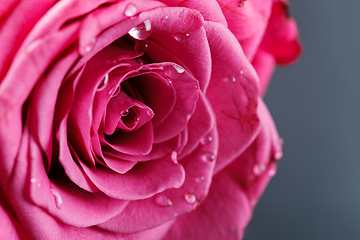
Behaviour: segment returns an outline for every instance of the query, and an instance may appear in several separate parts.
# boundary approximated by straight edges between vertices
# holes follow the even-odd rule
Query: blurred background
[[[278,128],[280,134],[284,140],[284,157],[279,161],[277,174],[270,183],[254,212],[254,217],[245,232],[245,240],[340,240],[360,240],[360,157],[359,153],[360,143],[359,115],[360,49],[360,22],[359,18],[360,0],[290,0],[290,13],[297,21],[303,46],[303,53],[297,64],[284,68],[277,68],[270,84],[265,100]]]

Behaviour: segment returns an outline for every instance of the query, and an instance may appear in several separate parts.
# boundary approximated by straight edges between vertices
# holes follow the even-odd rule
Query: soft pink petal
[[[211,81],[206,96],[209,100],[214,110],[216,116],[217,126],[219,133],[219,152],[216,164],[215,173],[228,164],[237,156],[246,149],[258,133],[259,123],[256,110],[257,106],[258,88],[258,79],[254,69],[244,54],[239,43],[229,30],[220,24],[206,22],[205,26],[206,28],[213,59],[213,68]]]

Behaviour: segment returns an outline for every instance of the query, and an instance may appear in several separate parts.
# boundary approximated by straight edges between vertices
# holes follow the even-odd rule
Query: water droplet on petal
[[[108,93],[113,97],[117,96],[119,94],[120,90],[120,85],[116,85],[110,89]]]
[[[109,80],[109,74],[105,74],[104,79],[100,85],[99,85],[97,90],[100,91],[106,88],[107,84]]]
[[[203,145],[205,145],[211,142],[213,139],[211,135],[208,135],[204,137],[200,140],[200,143]]]
[[[196,201],[196,197],[195,195],[191,193],[188,193],[184,195],[184,198],[186,202],[190,204],[194,204]]]
[[[139,40],[143,40],[148,38],[151,34],[152,30],[151,26],[151,22],[149,20],[145,20],[144,22],[131,29],[128,33],[129,35],[135,39]]]
[[[186,70],[184,68],[178,65],[172,65],[177,72],[180,73],[182,73]]]
[[[262,172],[264,172],[266,168],[264,164],[264,163],[261,162],[256,164],[253,166],[253,173],[258,176],[262,174]]]
[[[36,183],[37,182],[36,178],[31,178],[30,181],[32,183]]]
[[[171,154],[171,160],[175,163],[177,164],[178,162],[177,157],[178,153],[175,151],[174,150]]]
[[[164,207],[172,206],[173,204],[171,200],[167,197],[164,195],[159,195],[154,198],[155,203],[159,206]]]
[[[206,161],[207,161],[211,162],[215,160],[215,155],[211,153],[206,153],[203,155],[203,159]]]
[[[148,115],[152,117],[153,116],[155,115],[152,109],[148,109],[147,112]]]
[[[191,35],[188,33],[184,35],[187,37],[189,37]]]
[[[97,39],[93,38],[90,43],[90,44],[85,47],[85,51],[86,53],[91,51],[93,48],[95,44],[96,40]]]
[[[236,80],[237,79],[233,76],[228,79],[232,82],[235,82]]]
[[[240,69],[240,74],[243,75],[245,71],[243,68],[241,71]]]
[[[55,200],[55,204],[58,209],[61,209],[62,207],[62,203],[63,205],[62,199],[58,192],[53,189],[50,189],[52,194],[53,194]]]
[[[250,203],[250,205],[253,209],[256,205],[256,200],[251,200]]]
[[[274,155],[274,159],[276,160],[280,160],[282,158],[283,154],[284,153],[280,150],[281,151],[277,151]]]
[[[126,6],[125,11],[125,13],[124,11],[125,16],[130,17],[134,16],[137,12],[137,8],[135,4],[131,3],[130,3]]]
[[[202,182],[205,178],[204,176],[201,176],[196,178],[195,177],[195,181],[198,183]]]
[[[269,166],[268,175],[271,177],[275,176],[275,175],[277,171],[277,165],[273,163]]]
[[[135,51],[140,52],[145,52],[147,50],[148,46],[148,44],[144,42],[140,41],[136,43],[135,47]]]

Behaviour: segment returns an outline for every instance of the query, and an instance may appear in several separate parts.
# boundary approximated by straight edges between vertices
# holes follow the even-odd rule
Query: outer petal
[[[201,205],[195,210],[177,218],[168,233],[163,239],[168,240],[195,239],[209,239],[209,235],[213,239],[241,239],[244,231],[252,215],[252,211],[258,199],[263,192],[267,183],[274,174],[274,154],[278,158],[281,151],[281,142],[278,137],[275,126],[264,104],[260,101],[259,106],[259,115],[262,125],[259,135],[252,145],[240,156],[234,162],[214,176],[210,189],[209,194]],[[264,169],[260,172],[256,170],[260,162],[264,165]]]
[[[286,1],[278,0],[274,2],[272,7],[272,11],[270,19],[260,47],[261,48],[270,53],[273,54],[278,64],[288,64],[292,62],[297,59],[301,51],[301,46],[299,41],[298,34],[297,26],[295,20],[289,17],[288,10],[288,5]]]
[[[211,81],[206,96],[209,100],[215,112],[219,134],[219,152],[217,160],[215,172],[217,172],[232,161],[237,156],[248,147],[258,133],[259,122],[256,114],[258,91],[258,79],[255,71],[245,56],[237,40],[227,28],[220,24],[206,22],[206,29],[212,56],[213,64]]]
[[[14,218],[14,213],[9,209],[11,209],[7,202],[3,193],[0,188],[0,217],[1,221],[0,228],[0,239],[17,240],[25,240],[29,239],[24,229],[18,221]]]
[[[241,44],[245,54],[250,61],[252,60],[255,53],[260,43],[264,33],[270,13],[271,9],[271,0],[254,0],[248,1],[240,0],[217,0],[225,16],[231,31],[236,37]]]

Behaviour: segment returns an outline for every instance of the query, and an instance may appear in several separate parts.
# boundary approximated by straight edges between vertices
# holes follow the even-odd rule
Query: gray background
[[[360,240],[360,176],[359,109],[360,55],[359,44],[360,22],[359,18],[360,6],[359,0],[290,0],[290,13],[297,21],[303,46],[303,53],[299,61],[293,66],[277,69],[270,84],[265,100],[275,120],[280,134],[284,139],[284,157],[279,161],[277,174],[270,183],[254,212],[254,217],[245,232],[245,240],[323,240]]]

